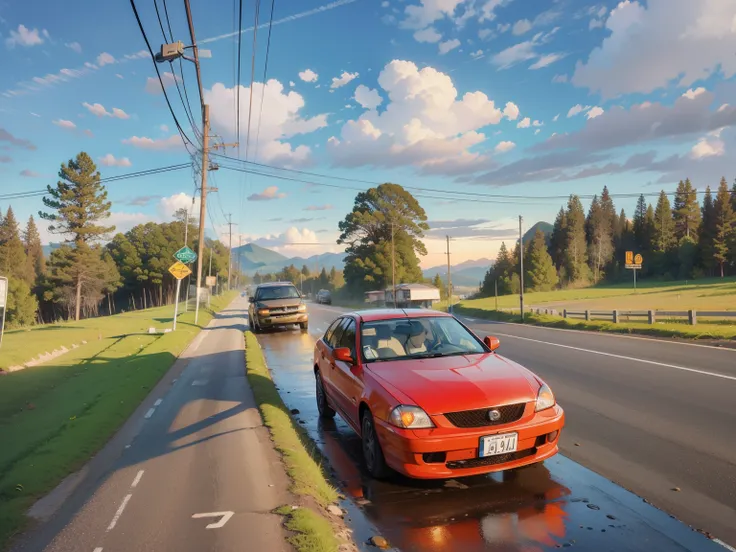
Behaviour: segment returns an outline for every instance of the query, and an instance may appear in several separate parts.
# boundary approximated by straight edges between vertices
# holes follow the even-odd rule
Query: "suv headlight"
[[[398,428],[411,429],[431,428],[435,426],[426,412],[420,408],[415,406],[399,405],[393,409],[389,417],[390,423]]]
[[[300,304],[297,309],[298,312],[306,312],[307,310],[307,308],[306,304]]]
[[[553,407],[555,404],[555,399],[553,394],[551,390],[547,384],[542,384],[538,392],[538,395],[536,401],[535,411],[537,412]]]

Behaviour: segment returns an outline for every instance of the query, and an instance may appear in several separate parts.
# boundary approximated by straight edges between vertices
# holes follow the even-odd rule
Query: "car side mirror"
[[[492,352],[498,349],[500,345],[500,342],[498,338],[491,336],[487,336],[483,339],[484,343]]]
[[[352,365],[354,363],[354,359],[352,358],[350,349],[346,347],[341,347],[333,350],[333,355],[335,360],[338,360]]]
[[[250,296],[248,299],[249,303],[255,303],[255,299],[254,296]]]

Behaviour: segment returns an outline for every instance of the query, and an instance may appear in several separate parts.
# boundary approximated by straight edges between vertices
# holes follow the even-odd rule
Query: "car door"
[[[348,348],[354,360],[353,364],[338,360],[333,362],[331,377],[342,402],[342,409],[351,423],[356,427],[358,426],[358,410],[363,387],[362,380],[362,372],[360,366],[360,360],[357,356],[356,329],[356,321],[351,318],[346,318],[347,322],[342,327],[342,332],[337,346]]]
[[[319,357],[315,360],[317,361],[324,386],[331,399],[336,401],[334,383],[332,379],[333,373],[332,366],[333,362],[332,355],[332,351],[338,341],[342,331],[342,326],[345,321],[342,317],[335,320],[328,328],[321,342],[318,346],[319,350]]]

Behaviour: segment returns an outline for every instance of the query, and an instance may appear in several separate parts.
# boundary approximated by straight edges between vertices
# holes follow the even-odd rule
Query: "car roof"
[[[452,317],[447,313],[428,309],[416,308],[398,309],[388,308],[382,309],[372,309],[360,310],[349,313],[362,319],[362,321],[367,322],[392,319],[409,318],[438,317]]]
[[[268,287],[280,287],[289,286],[293,286],[295,285],[291,282],[268,282],[266,283],[262,283],[257,286],[257,288]]]

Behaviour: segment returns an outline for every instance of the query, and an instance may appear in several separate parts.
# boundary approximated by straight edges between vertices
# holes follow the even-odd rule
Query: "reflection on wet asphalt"
[[[329,460],[334,475],[343,490],[396,549],[406,552],[462,551],[541,552],[567,548],[586,551],[633,551],[724,552],[722,547],[602,477],[560,455],[547,461],[512,474],[503,473],[444,481],[412,480],[398,475],[387,481],[374,481],[363,472],[359,437],[338,417],[326,422],[319,419],[314,398],[314,379],[312,367],[313,345],[337,314],[328,310],[310,308],[310,334],[294,330],[275,331],[258,337],[277,386],[288,408],[299,410],[297,418]],[[358,538],[364,538],[366,528],[354,527]]]

